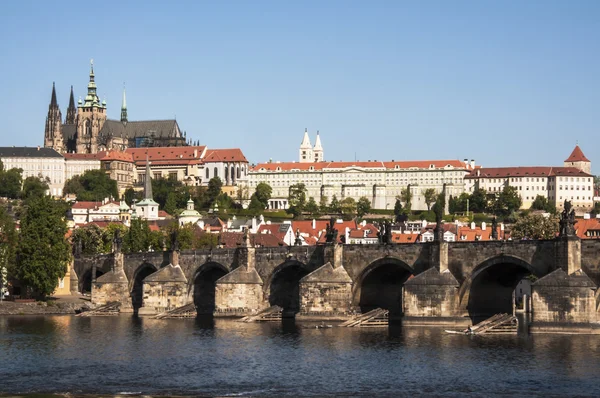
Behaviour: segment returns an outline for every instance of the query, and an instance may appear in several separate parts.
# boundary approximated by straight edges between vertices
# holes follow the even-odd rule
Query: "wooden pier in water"
[[[111,316],[120,314],[120,309],[121,303],[117,302],[109,302],[109,303],[88,311],[82,312],[75,316],[81,317],[100,316]]]
[[[358,315],[347,321],[339,325],[341,327],[387,327],[389,323],[389,311],[381,308],[377,308],[366,313]]]
[[[261,311],[254,315],[247,316],[239,320],[242,322],[248,323],[255,322],[261,322],[268,321],[277,322],[281,322],[283,309],[282,307],[276,305],[265,309]]]

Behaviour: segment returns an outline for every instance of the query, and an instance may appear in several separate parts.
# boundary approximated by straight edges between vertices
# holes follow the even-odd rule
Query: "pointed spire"
[[[151,174],[150,163],[148,154],[147,152],[146,161],[146,176],[144,190],[144,198],[152,200],[153,199],[152,188]]]
[[[48,108],[56,108],[58,107],[56,94],[55,87],[55,83],[53,82],[52,92],[51,97],[50,107]]]
[[[76,115],[77,111],[76,110],[74,97],[73,86],[71,86],[70,96],[68,109],[67,110],[66,119],[65,123],[68,124],[75,124]]]
[[[564,161],[566,162],[590,162],[588,158],[584,155],[579,145],[576,145],[576,146],[569,157]]]
[[[317,134],[315,143],[314,150],[323,150],[320,138],[319,132],[317,129]]]
[[[312,145],[311,145],[309,136],[306,127],[305,129],[304,136],[301,144],[301,148],[307,148],[312,149]]]
[[[127,123],[128,121],[127,113],[126,96],[125,85],[124,83],[123,92],[122,102],[121,113],[121,122],[123,123]]]

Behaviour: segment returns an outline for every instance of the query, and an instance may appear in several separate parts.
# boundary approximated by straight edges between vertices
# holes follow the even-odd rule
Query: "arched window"
[[[238,179],[241,178],[241,171],[239,165],[237,167],[237,177]]]
[[[232,165],[230,169],[231,182],[233,186],[235,179],[235,167]]]
[[[208,167],[206,169],[206,179],[209,179],[210,177],[210,171]]]
[[[216,167],[214,167],[214,173],[213,177],[217,177],[218,175],[218,168]]]
[[[89,119],[86,119],[85,128],[85,135],[87,136],[91,136],[92,131],[91,127],[91,123]]]

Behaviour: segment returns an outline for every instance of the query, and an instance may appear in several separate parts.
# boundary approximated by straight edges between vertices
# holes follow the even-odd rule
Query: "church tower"
[[[586,173],[591,174],[591,161],[584,155],[582,151],[577,144],[570,156],[564,161],[564,167],[574,167]]]
[[[299,163],[310,163],[314,162],[313,149],[308,134],[307,129],[305,129],[304,136],[301,144],[299,150]]]
[[[317,135],[315,145],[313,149],[314,162],[320,162],[324,161],[324,154],[323,149],[320,138],[319,132],[317,129]]]
[[[63,152],[63,139],[61,130],[62,124],[62,115],[57,102],[57,98],[55,88],[55,84],[53,83],[51,98],[48,113],[46,120],[45,131],[44,146],[52,148],[59,152]]]
[[[88,91],[84,101],[79,106],[77,114],[77,122],[76,153],[98,153],[98,139],[99,133],[102,128],[107,117],[106,112],[106,101],[101,102],[97,94],[97,89],[95,81],[95,77],[92,59],[89,78]]]
[[[121,116],[120,121],[125,124],[128,122],[127,111],[126,101],[126,97],[125,86],[123,89],[123,94],[121,112]]]
[[[67,111],[65,123],[66,124],[74,125],[76,122],[77,111],[75,105],[74,95],[73,90],[73,86],[71,86],[69,105]]]

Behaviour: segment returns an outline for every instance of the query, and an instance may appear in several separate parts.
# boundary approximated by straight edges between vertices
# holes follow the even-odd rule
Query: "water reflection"
[[[254,396],[309,395],[391,396],[423,394],[428,395],[516,395],[599,395],[600,391],[595,374],[600,365],[598,336],[527,335],[479,336],[450,335],[437,328],[391,326],[387,328],[315,328],[315,323],[297,323],[290,319],[277,323],[244,323],[233,320],[202,317],[187,319],[158,320],[128,316],[85,318],[65,316],[27,317],[0,317],[0,355],[5,365],[0,367],[0,392],[12,393],[43,392],[55,393],[114,394],[124,391],[133,391],[153,395],[223,395],[238,394]]]

